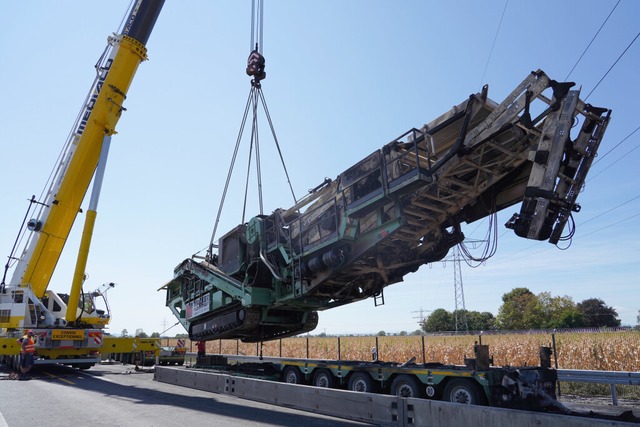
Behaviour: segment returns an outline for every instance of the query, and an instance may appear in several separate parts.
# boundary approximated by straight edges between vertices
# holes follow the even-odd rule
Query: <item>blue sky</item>
[[[265,4],[264,52],[267,62],[267,77],[262,87],[297,197],[328,177],[334,178],[352,164],[409,129],[429,122],[489,83],[489,97],[499,102],[531,71],[540,68],[557,81],[565,79],[618,0],[550,1],[504,1],[339,1],[305,2],[282,0]],[[88,289],[110,281],[118,284],[109,294],[113,317],[110,332],[141,329],[160,332],[176,322],[157,289],[171,279],[174,266],[208,244],[250,86],[244,67],[250,44],[250,1],[167,1],[147,45],[150,60],[141,65],[131,87],[111,150],[88,267]],[[576,303],[595,296],[615,308],[624,324],[635,324],[640,305],[639,274],[640,249],[639,132],[624,140],[640,125],[636,106],[639,95],[640,41],[636,41],[601,80],[639,31],[640,2],[622,0],[568,79],[581,85],[589,103],[613,109],[612,119],[579,203],[583,210],[574,216],[578,230],[570,248],[563,251],[547,243],[522,240],[502,226],[517,207],[499,213],[498,254],[476,269],[462,265],[466,309],[497,313],[503,294],[518,286],[572,297]],[[3,2],[0,8],[0,93],[4,94],[0,109],[0,172],[2,204],[0,211],[0,252],[6,261],[31,195],[40,193],[94,78],[94,65],[105,46],[107,35],[117,30],[129,1],[108,2]],[[323,312],[316,332],[353,333],[415,331],[420,310],[454,309],[453,265],[438,263],[425,267],[385,290],[385,306],[374,308],[373,299]],[[291,195],[266,126],[261,125],[265,212],[292,205]],[[69,289],[83,217],[79,219],[49,287],[62,292]],[[219,236],[241,221],[243,163],[239,163],[218,229]],[[462,228],[468,238],[483,239],[488,224],[485,220]],[[251,215],[259,213],[254,190],[248,210]]]

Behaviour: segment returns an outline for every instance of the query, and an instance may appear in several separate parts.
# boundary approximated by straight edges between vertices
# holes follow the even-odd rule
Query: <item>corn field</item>
[[[555,354],[551,356],[552,365],[562,369],[572,369],[640,372],[640,330],[620,331],[565,331],[553,333],[512,333],[477,335],[373,336],[317,337],[297,337],[265,342],[261,345],[257,343],[243,343],[237,340],[217,340],[207,342],[207,353],[218,354],[260,355],[277,357],[337,360],[372,360],[372,348],[376,347],[378,360],[401,363],[415,357],[416,363],[429,362],[440,362],[446,364],[464,364],[464,357],[474,357],[473,347],[475,343],[488,344],[494,366],[536,366],[540,365],[539,346],[552,347],[555,338]],[[563,393],[586,396],[610,396],[609,385],[574,383],[563,383]],[[619,397],[640,398],[640,386],[616,386]],[[187,348],[195,352],[195,343],[187,341]],[[176,339],[168,339],[166,345],[175,345]]]
[[[552,356],[552,364],[557,359],[558,368],[617,371],[640,371],[640,330],[623,331],[573,332],[502,334],[481,335],[482,344],[488,344],[495,366],[539,366],[539,346],[552,346],[555,337],[556,356]],[[475,335],[435,335],[413,336],[384,336],[296,337],[262,343],[262,356],[340,360],[372,360],[372,347],[377,347],[378,359],[384,361],[404,362],[415,357],[416,362],[439,362],[447,364],[463,364],[464,357],[473,357],[473,345],[479,342],[480,337]],[[243,343],[237,340],[215,340],[207,342],[207,353],[222,354],[260,355],[260,343]],[[187,347],[195,352],[195,343],[187,341]],[[166,345],[175,345],[176,339],[168,339]]]

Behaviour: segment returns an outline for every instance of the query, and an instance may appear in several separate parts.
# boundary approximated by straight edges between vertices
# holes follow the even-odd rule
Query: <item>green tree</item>
[[[495,317],[492,313],[488,312],[469,311],[467,314],[467,320],[469,329],[475,331],[479,331],[494,330],[496,321]]]
[[[460,310],[455,310],[451,313],[452,319],[452,330],[456,330],[456,314],[458,317],[458,330],[464,329],[464,324],[465,318],[469,331],[478,331],[491,330],[495,329],[495,318],[493,314],[489,312],[470,311],[465,309],[458,309]]]
[[[595,327],[613,327],[620,326],[621,322],[615,309],[606,305],[603,300],[596,298],[592,298],[579,302],[577,306],[585,320],[586,326]]]
[[[442,308],[438,308],[431,313],[425,320],[423,324],[423,330],[426,332],[430,332],[451,331],[455,330],[455,320],[452,313]]]
[[[377,335],[378,336],[386,336],[386,332],[383,330],[382,330],[378,332]]]
[[[128,335],[128,331],[127,329],[123,329],[121,333],[122,338],[123,337],[127,337]]]
[[[499,310],[496,320],[497,328],[508,330],[528,329],[539,328],[542,320],[542,315],[539,309],[538,298],[528,288],[520,287],[512,290],[502,296],[503,303]]]
[[[571,297],[567,296],[553,296],[548,292],[543,292],[537,295],[538,301],[538,312],[542,314],[540,328],[568,328],[581,327],[585,326],[585,322],[584,317]]]
[[[144,332],[142,328],[137,328],[136,331],[135,336],[137,337],[144,338],[148,338],[148,335]]]
[[[160,333],[158,332],[153,332],[150,337],[151,338],[160,338]]]

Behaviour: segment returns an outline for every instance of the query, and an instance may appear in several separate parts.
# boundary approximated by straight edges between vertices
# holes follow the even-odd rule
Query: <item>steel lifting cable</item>
[[[261,166],[259,150],[259,138],[257,120],[257,91],[254,86],[251,91],[252,109],[253,116],[249,151],[249,156],[247,164],[247,171],[245,181],[245,189],[243,207],[241,222],[245,223],[247,202],[249,187],[250,174],[252,159],[252,154],[255,148],[256,156],[256,170],[258,189],[259,214],[263,215],[262,183],[261,170]]]
[[[263,0],[252,0],[251,23],[251,30],[250,51],[255,49],[259,52],[263,52],[263,15],[264,7]]]
[[[253,158],[253,151],[255,150],[256,173],[257,177],[259,212],[263,216],[262,172],[262,167],[261,163],[258,124],[258,106],[261,105],[265,113],[292,196],[295,204],[297,201],[284,160],[262,89],[261,82],[267,76],[264,70],[265,64],[263,53],[263,0],[252,0],[250,53],[247,63],[246,74],[252,77],[250,93],[245,108],[232,159],[227,176],[207,253],[206,259],[213,260],[213,251],[216,234],[237,156],[250,109],[252,113],[252,126],[250,138],[249,154],[245,182],[245,189],[241,222],[245,223],[250,175]]]
[[[264,98],[264,95],[261,90],[259,93],[262,105],[273,137],[284,172],[286,177],[287,181],[294,203],[298,203],[298,198],[296,197],[286,165],[280,146],[279,142],[277,138],[271,117],[266,102]]]
[[[217,229],[228,190],[231,178],[238,152],[244,128],[251,103],[251,94],[250,94],[246,104],[240,130],[238,134],[235,147],[225,183],[215,222],[213,232],[207,252],[207,258],[210,259],[212,255],[212,251],[217,230]]]

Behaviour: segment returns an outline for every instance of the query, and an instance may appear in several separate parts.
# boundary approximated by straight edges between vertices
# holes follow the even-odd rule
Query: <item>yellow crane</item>
[[[54,176],[43,201],[31,199],[31,205],[37,206],[37,216],[26,223],[30,234],[25,249],[19,257],[10,256],[10,260],[18,260],[10,283],[4,283],[10,263],[7,263],[0,288],[0,327],[5,331],[0,356],[14,357],[17,352],[15,340],[27,328],[35,331],[38,358],[36,363],[50,361],[88,367],[99,360],[99,352],[105,344],[102,329],[110,320],[109,310],[98,309],[94,301],[105,293],[114,284],[107,284],[103,290],[85,293],[82,288],[92,234],[97,214],[97,207],[111,139],[124,108],[123,103],[139,64],[147,59],[146,44],[165,0],[134,0],[120,30],[108,38],[108,43],[96,65],[96,77],[68,138]],[[91,193],[73,279],[68,294],[57,293],[48,289],[53,274],[92,179],[94,184]]]

